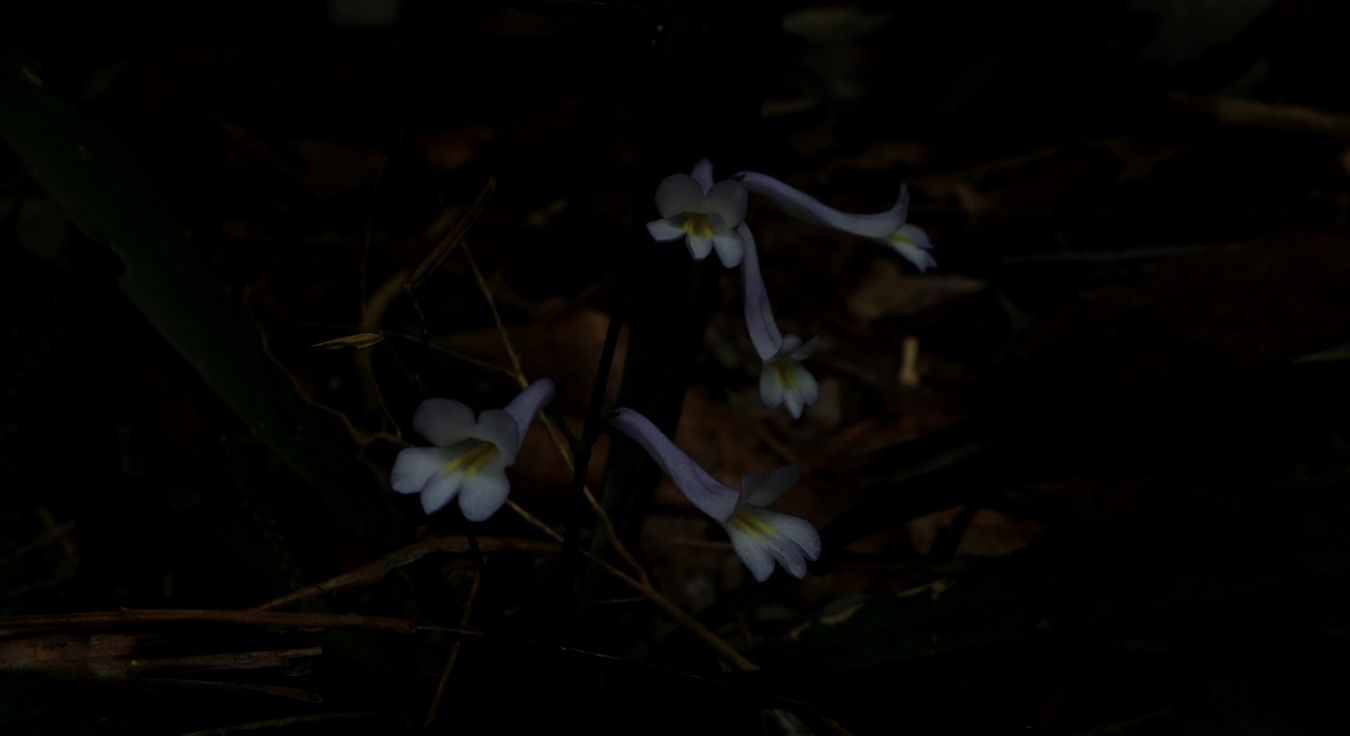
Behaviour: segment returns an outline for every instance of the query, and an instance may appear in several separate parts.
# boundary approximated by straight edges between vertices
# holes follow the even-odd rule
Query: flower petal
[[[735,228],[744,221],[748,203],[748,193],[741,184],[733,180],[725,180],[715,184],[708,191],[703,203],[703,210],[713,218],[715,228],[728,230]]]
[[[466,519],[475,522],[482,522],[489,518],[500,509],[507,499],[511,485],[503,468],[494,472],[487,470],[481,472],[466,480],[459,495],[459,506]]]
[[[742,263],[744,248],[742,239],[736,230],[723,233],[713,234],[712,245],[716,249],[719,259],[726,268],[734,268]]]
[[[727,524],[725,527],[735,552],[749,570],[757,582],[763,582],[769,578],[774,568],[773,556],[762,539],[742,530],[735,525]]]
[[[736,508],[739,493],[714,479],[691,458],[677,447],[654,424],[637,412],[627,408],[620,408],[610,421],[611,425],[632,439],[647,452],[671,479],[691,503],[721,523],[732,516]]]
[[[463,481],[462,473],[453,473],[449,474],[437,473],[431,479],[421,493],[421,504],[425,512],[429,515],[434,513],[449,503],[460,489]]]
[[[783,403],[785,390],[778,374],[771,364],[767,362],[763,365],[760,380],[760,392],[762,403],[766,409],[772,409]]]
[[[655,196],[655,203],[663,218],[670,219],[685,212],[696,211],[703,212],[704,189],[693,177],[681,173],[666,177],[658,186]],[[900,227],[898,222],[896,227],[884,234],[888,235]]]
[[[709,159],[704,158],[695,165],[691,173],[692,178],[696,180],[700,185],[705,194],[713,185],[713,166]]]
[[[692,234],[689,234],[687,240],[687,246],[692,257],[696,260],[702,261],[708,256],[711,251],[713,240]]]
[[[802,344],[800,337],[792,335],[793,344],[790,349],[786,340],[784,346],[784,352],[789,354],[795,361],[802,361],[817,352],[820,346],[820,337],[816,336]]]
[[[780,536],[775,539],[774,543],[770,545],[770,549],[779,563],[794,577],[800,579],[805,576],[807,569],[806,562],[801,549],[798,545],[784,537]]]
[[[762,360],[768,360],[780,352],[784,339],[775,322],[760,271],[755,241],[748,227],[744,223],[735,230],[741,237],[744,251],[742,264],[745,318],[751,341]]]
[[[930,251],[932,246],[931,241],[925,231],[913,224],[905,224],[897,232],[882,240],[903,257],[910,261],[921,273],[937,264]]]
[[[498,454],[486,467],[508,467],[513,464],[519,449],[524,430],[506,410],[484,410],[480,415],[477,432],[474,436],[492,443],[497,447]]]
[[[806,567],[802,549],[772,524],[766,511],[752,506],[741,506],[727,525],[730,536],[732,532],[741,532],[744,536],[743,545],[748,546],[753,545],[768,552],[794,577],[800,578],[805,575]],[[733,536],[733,545],[740,553],[740,546],[737,546]]]
[[[814,561],[819,558],[822,547],[819,534],[812,524],[805,520],[795,516],[784,514],[768,509],[759,510],[762,519],[784,537],[797,545],[806,559]]]
[[[790,465],[774,469],[767,477],[754,473],[747,473],[742,480],[743,502],[758,507],[766,507],[776,502],[794,488],[800,482],[801,470],[798,465]]]
[[[790,415],[795,419],[800,419],[804,406],[804,401],[797,387],[793,387],[784,391],[783,396],[783,402]]]
[[[818,383],[812,374],[804,367],[796,364],[793,369],[795,384],[804,406],[812,406],[818,401],[820,392]]]
[[[473,410],[461,402],[440,398],[431,398],[423,401],[414,413],[413,426],[416,431],[437,447],[447,447],[463,439],[476,436],[474,432],[475,422]]]
[[[669,220],[663,219],[658,219],[647,223],[646,227],[654,240],[660,242],[668,242],[682,238],[685,234],[683,229]]]
[[[507,413],[514,419],[520,431],[519,441],[523,441],[525,435],[534,418],[541,408],[552,401],[557,391],[554,382],[546,377],[532,383],[527,387],[503,409]]]
[[[734,177],[749,191],[766,197],[791,216],[811,222],[822,224],[863,237],[884,238],[896,232],[906,221],[909,196],[907,188],[903,186],[895,204],[887,211],[874,214],[850,214],[831,208],[818,200],[772,177],[756,172],[741,172]]]
[[[400,450],[391,472],[391,487],[397,492],[406,494],[421,492],[427,484],[452,457],[452,453],[448,448],[430,447],[432,448],[415,447]]]

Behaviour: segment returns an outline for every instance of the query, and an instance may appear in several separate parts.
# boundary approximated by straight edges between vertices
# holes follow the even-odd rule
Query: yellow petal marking
[[[797,383],[795,377],[794,365],[793,361],[786,359],[778,359],[772,361],[770,365],[780,383],[786,391],[793,391],[797,390]]]
[[[755,515],[742,511],[737,511],[729,523],[744,533],[756,539],[775,539],[778,535],[778,531],[766,521]]]
[[[685,233],[705,239],[711,239],[713,234],[709,217],[707,214],[702,213],[686,212],[683,216],[681,227]]]
[[[498,456],[499,451],[495,444],[487,441],[478,441],[471,448],[443,465],[441,469],[442,473],[448,475],[462,471],[466,480],[474,477]]]

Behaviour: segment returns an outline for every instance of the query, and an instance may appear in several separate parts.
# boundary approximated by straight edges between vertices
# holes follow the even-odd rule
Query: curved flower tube
[[[818,559],[821,551],[820,537],[814,527],[803,519],[777,512],[767,508],[796,486],[800,478],[800,469],[794,465],[776,469],[766,477],[756,473],[745,474],[739,492],[715,480],[647,419],[631,409],[619,408],[611,419],[611,425],[638,443],[666,473],[692,503],[722,525],[729,535],[734,550],[758,582],[762,582],[770,576],[776,563],[800,580],[806,574],[806,562]]]
[[[778,354],[781,349],[784,338],[775,321],[760,270],[757,254],[757,246],[748,226],[743,224],[737,229],[744,244],[744,255],[742,267],[745,318],[751,341],[762,360],[767,360]]]
[[[629,408],[618,408],[609,423],[640,445],[682,492],[691,503],[717,521],[726,522],[736,510],[738,492],[714,479],[691,458],[676,447],[673,442],[643,415]]]
[[[554,398],[555,386],[551,379],[540,379],[525,389],[503,409],[485,410],[476,417],[469,407],[460,402],[442,398],[427,399],[420,404],[413,417],[413,427],[434,446],[402,449],[391,471],[391,486],[399,493],[419,493],[424,511],[431,515],[457,497],[461,511],[468,520],[477,522],[487,520],[505,503],[510,487],[505,470],[513,464],[528,427],[539,409]]]
[[[799,419],[805,407],[813,405],[819,399],[819,386],[815,379],[800,363],[816,351],[818,342],[815,338],[805,343],[796,335],[783,336],[774,319],[758,264],[756,243],[748,227],[742,224],[738,229],[746,248],[742,268],[744,280],[745,320],[752,342],[763,363],[760,380],[761,399],[766,408],[771,409],[783,404],[794,419]]]
[[[909,200],[908,188],[903,185],[895,203],[888,211],[872,214],[850,214],[832,208],[815,198],[773,177],[758,172],[746,171],[734,176],[749,192],[764,196],[789,215],[808,222],[825,225],[846,232],[887,244],[922,272],[936,264],[930,253],[931,243],[922,229],[906,224]]]
[[[654,200],[662,218],[647,223],[648,231],[656,241],[666,242],[684,239],[694,260],[703,260],[714,248],[724,266],[731,268],[741,263],[743,251],[741,238],[735,229],[744,221],[748,200],[746,189],[731,179],[714,183],[711,163],[704,158],[694,168],[691,175],[677,174],[666,177],[657,188]]]

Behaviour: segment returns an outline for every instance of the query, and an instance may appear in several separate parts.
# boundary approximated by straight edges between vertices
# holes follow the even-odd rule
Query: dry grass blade
[[[523,390],[529,385],[519,355],[507,332],[488,285],[469,248],[465,245],[464,252],[469,266],[493,316],[495,325],[511,364],[512,375]],[[643,582],[649,580],[646,571],[621,541],[609,517],[590,489],[583,485],[582,490],[588,504],[599,519],[606,533],[614,543],[612,548]],[[557,425],[549,417],[541,415],[541,419],[554,445],[569,470],[575,471],[575,459],[566,439]]]
[[[427,257],[416,268],[404,287],[410,290],[415,289],[424,281],[426,277],[442,264],[454,247],[460,244],[468,230],[486,206],[495,188],[496,183],[495,178],[490,178],[470,207]]]
[[[415,633],[421,631],[438,631],[465,636],[481,636],[481,633],[461,628],[411,620],[353,614],[300,613],[266,611],[244,611],[197,609],[148,609],[62,614],[45,614],[0,618],[0,639],[42,631],[87,629],[127,628],[177,624],[208,624],[241,626],[281,630],[292,629],[314,630],[336,628],[366,629],[399,633]]]
[[[439,682],[425,720],[425,725],[430,725],[436,718],[444,697],[445,690],[459,655],[462,645],[462,640],[456,639],[452,644],[442,676]],[[481,586],[482,574],[477,571],[473,577],[466,601],[459,620],[459,626],[467,626],[471,618],[473,609]]]
[[[434,552],[465,553],[471,549],[466,537],[439,537],[426,540],[395,551],[375,561],[330,579],[293,592],[253,608],[256,611],[276,610],[320,595],[374,584],[394,570],[417,561]],[[556,554],[559,548],[556,544],[530,539],[486,537],[478,540],[480,549],[485,552],[513,550],[542,554]]]
[[[637,578],[588,553],[584,555],[606,572],[628,585],[664,610],[672,619],[709,645],[736,667],[746,671],[758,670],[757,666],[732,646],[667,598],[651,583],[645,572],[614,531],[612,523],[594,496],[583,487],[587,499],[613,541],[613,548],[635,571]],[[489,306],[518,383],[523,388],[529,385],[519,358],[502,321],[489,288],[469,249],[465,247],[464,253],[478,286]],[[508,501],[508,506],[526,521],[559,542],[563,542],[563,536],[513,502]],[[572,468],[574,460],[565,440],[558,429],[545,417],[544,419],[556,446],[566,463]]]
[[[245,723],[224,727],[187,733],[182,736],[225,736],[229,734],[262,730],[278,729],[293,725],[335,720],[350,720],[388,717],[378,713],[358,712],[338,712],[298,716]]]
[[[381,334],[368,332],[350,335],[316,343],[310,346],[315,348],[322,347],[332,350],[337,349],[351,348],[359,350],[368,348],[383,342],[384,338]]]

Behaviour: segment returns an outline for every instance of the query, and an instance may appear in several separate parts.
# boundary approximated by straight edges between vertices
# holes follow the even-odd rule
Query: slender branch
[[[350,614],[306,613],[188,609],[156,609],[15,616],[0,618],[0,638],[36,631],[61,629],[135,627],[151,625],[198,623],[281,629],[318,629],[347,628],[377,630],[399,633],[415,633],[421,631],[438,631],[464,636],[482,636],[481,632],[455,627],[411,620]]]
[[[438,537],[425,540],[395,551],[377,560],[325,581],[301,589],[254,607],[254,611],[276,610],[320,595],[374,584],[394,570],[417,561],[434,552],[463,553],[471,551],[467,537]],[[485,552],[511,550],[542,554],[557,554],[558,545],[531,539],[491,537],[485,537],[478,540],[480,549]]]
[[[336,712],[298,716],[243,723],[230,726],[188,733],[183,736],[226,736],[230,734],[260,730],[270,730],[300,724],[314,723],[335,720],[347,720],[377,718],[392,718],[385,714],[370,712]]]
[[[601,431],[601,413],[622,325],[624,304],[621,299],[610,316],[605,338],[592,386],[580,440],[577,444],[574,453],[572,500],[563,549],[564,563],[570,574],[576,567],[582,502],[593,447]],[[645,577],[643,568],[625,556],[625,561]],[[612,525],[606,524],[605,531],[613,539],[615,535]],[[601,511],[602,518],[608,519],[608,515]]]
[[[637,579],[587,551],[581,553],[604,571],[648,598],[679,624],[701,639],[733,665],[744,671],[755,671],[760,668],[728,643],[665,597],[647,578]],[[507,500],[508,507],[525,521],[558,542],[563,542],[563,535],[512,501]]]
[[[567,446],[575,451],[575,448],[579,440],[571,431],[564,420],[562,413],[554,407],[547,407],[544,411],[545,416],[552,422],[565,441]]]
[[[444,696],[444,692],[461,649],[462,640],[456,639],[452,644],[442,676],[439,682],[425,720],[423,724],[429,726],[436,718]],[[482,575],[481,570],[474,573],[465,605],[461,613],[459,625],[464,626],[468,625],[481,585]]]
[[[485,638],[542,648],[567,655],[581,656],[608,662],[617,662],[646,671],[659,671],[729,687],[735,685],[667,668],[637,663],[612,655],[572,647],[538,643],[531,640],[480,632],[465,628],[410,620],[347,614],[333,614],[187,609],[142,610],[113,611],[0,617],[0,639],[56,630],[135,628],[158,625],[189,624],[235,625],[268,629],[295,629],[310,630],[343,628],[405,633],[432,631],[464,637]],[[730,652],[729,660],[745,671],[755,667],[723,642]],[[639,583],[611,566],[604,566],[633,586]],[[215,685],[199,681],[174,681],[184,684]],[[308,656],[309,650],[292,650],[296,656]],[[674,610],[687,619],[687,614]],[[553,532],[560,542],[562,536]]]
[[[1350,116],[1306,107],[1277,105],[1252,100],[1212,97],[1196,97],[1180,93],[1175,93],[1170,96],[1171,101],[1183,108],[1209,115],[1219,124],[1315,135],[1336,139],[1350,138]]]
[[[425,313],[421,306],[414,289],[410,285],[404,284],[403,289],[413,306],[419,318],[421,329],[421,343],[424,349],[430,348],[429,327],[429,323]]]
[[[461,248],[479,289],[483,295],[493,317],[496,328],[501,336],[504,348],[511,366],[511,372],[522,390],[529,385],[518,354],[510,340],[494,298],[488,285],[467,243]]]
[[[32,551],[48,545],[66,536],[75,528],[75,522],[71,521],[54,527],[50,527],[37,539],[20,547],[12,553],[11,559],[16,560]]]
[[[471,271],[492,315],[512,368],[515,380],[522,389],[530,385],[521,362],[502,320],[494,299],[484,277],[466,243],[462,248]],[[640,564],[618,537],[612,522],[590,489],[583,484],[581,492],[602,523],[607,534],[616,542],[613,546],[616,552],[634,571],[643,580],[647,580],[647,574]],[[574,474],[581,472],[584,481],[585,466],[578,463],[561,431],[547,415],[541,415],[540,420],[544,425],[564,462]]]
[[[406,279],[407,271],[401,270],[383,284],[368,300],[363,301],[361,328],[364,333],[378,333],[380,324],[388,308],[401,291],[401,285]],[[381,388],[374,372],[374,352],[359,350],[353,354],[353,360],[360,379],[366,402],[366,407],[370,408],[371,398],[376,403],[389,424],[395,428],[395,434],[402,436],[402,430],[386,402]],[[364,293],[365,286],[364,281],[362,287]]]
[[[462,352],[438,344],[434,342],[426,342],[424,347],[434,352],[440,353],[470,364],[492,371],[511,378],[515,376],[512,370]],[[380,333],[386,337],[395,337],[423,345],[423,338],[399,332],[386,331]]]
[[[737,668],[747,671],[758,670],[757,666],[728,643],[676,605],[655,588],[644,571],[616,533],[608,516],[590,491],[583,486],[583,493],[613,541],[613,548],[635,571],[638,577],[633,577],[586,551],[584,555],[602,569],[647,597],[678,623],[703,640]],[[479,287],[489,306],[518,383],[523,388],[529,385],[517,353],[511,342],[486,282],[466,244],[462,249]],[[564,537],[546,523],[534,517],[513,501],[508,500],[507,504],[517,515],[556,541],[565,543]],[[562,435],[547,417],[541,417],[565,462],[575,471],[580,466],[572,456]]]
[[[254,683],[154,677],[140,679],[141,683],[154,685],[249,694],[259,693],[310,704],[315,704],[323,702],[322,698],[308,690],[260,683]]]
[[[320,656],[323,652],[319,646],[293,649],[238,652],[218,654],[181,656],[130,660],[131,671],[143,671],[169,669],[255,669],[289,667],[292,659]]]
[[[415,290],[431,272],[440,266],[455,247],[462,244],[465,234],[486,206],[496,186],[496,178],[490,178],[475,200],[428,256],[414,270],[405,287],[409,293]]]

